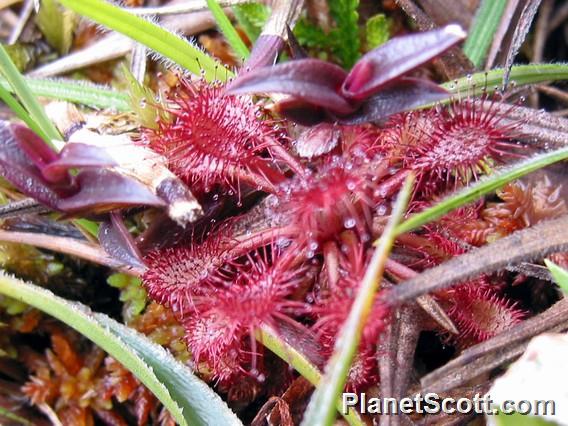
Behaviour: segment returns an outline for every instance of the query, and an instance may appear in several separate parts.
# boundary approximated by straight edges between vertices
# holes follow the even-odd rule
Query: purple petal
[[[135,242],[131,235],[126,228],[119,212],[112,212],[110,220],[101,223],[98,236],[102,247],[108,255],[128,265],[137,268],[145,267],[144,265],[141,254],[137,247]]]
[[[35,164],[40,168],[57,159],[57,154],[51,147],[47,145],[45,141],[31,130],[23,125],[13,124],[11,127],[13,135],[22,150],[27,154],[34,164]]]
[[[43,179],[39,170],[26,153],[22,150],[21,145],[17,142],[13,130],[15,128],[5,121],[0,121],[0,175],[8,181],[24,194],[51,208],[55,209],[60,199],[61,191]]]
[[[88,213],[93,214],[105,212],[121,208],[144,205],[164,207],[165,203],[153,193],[150,189],[139,182],[127,177],[112,171],[104,169],[98,169],[94,170],[82,170],[77,177],[77,182],[80,189],[75,195],[61,200],[58,204],[58,208],[63,211],[70,213]]]
[[[427,80],[408,78],[401,78],[400,80],[384,89],[379,93],[372,97],[362,104],[360,109],[355,113],[349,116],[339,118],[340,122],[344,124],[359,124],[378,121],[391,115],[397,113],[440,101],[448,97],[449,93],[438,85]]]
[[[386,43],[364,55],[355,65],[344,82],[341,89],[342,93],[346,98],[356,100],[363,100],[378,92],[384,86],[442,53],[465,38],[465,32],[457,25],[449,25],[440,29],[394,38]]]
[[[64,146],[56,160],[42,168],[42,174],[48,180],[53,182],[61,180],[61,177],[67,175],[67,170],[74,168],[97,167],[111,167],[117,165],[116,161],[112,158],[104,148],[86,144],[78,143],[69,143]]]
[[[339,114],[347,114],[353,112],[355,108],[337,92],[346,76],[345,71],[336,65],[315,59],[301,59],[273,66],[257,69],[240,76],[227,87],[228,93],[235,94],[267,93],[286,93],[314,105],[323,107]]]
[[[251,54],[243,66],[243,69],[247,72],[260,68],[274,65],[279,54],[285,44],[283,39],[279,36],[275,35],[261,35],[254,44]]]

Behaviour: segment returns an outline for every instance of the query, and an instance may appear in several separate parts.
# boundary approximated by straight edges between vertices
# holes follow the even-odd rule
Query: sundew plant
[[[568,134],[563,83],[568,77],[566,34],[568,11],[562,2],[444,1],[285,0],[259,3],[242,1],[28,0],[0,2],[0,18],[9,24],[0,47],[0,98],[5,106],[0,123],[0,421],[1,425],[326,425],[469,424],[475,415],[428,414],[418,407],[407,415],[370,414],[355,407],[343,411],[340,398],[344,392],[399,399],[421,391],[466,398],[486,392],[536,335],[568,331],[568,310],[562,289],[568,285],[568,209],[565,184]]]

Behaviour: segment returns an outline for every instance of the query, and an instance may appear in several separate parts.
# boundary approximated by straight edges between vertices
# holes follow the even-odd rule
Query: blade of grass
[[[472,96],[483,94],[485,92],[491,93],[501,88],[503,84],[503,78],[505,73],[505,69],[496,69],[486,72],[480,72],[475,74],[442,84],[441,86],[453,94],[466,93]],[[510,79],[517,86],[540,83],[550,81],[568,80],[568,64],[531,64],[529,65],[520,65],[512,67]]]
[[[505,8],[507,4],[507,0],[482,0],[469,31],[469,34],[464,45],[463,50],[466,55],[472,62],[477,69],[482,66],[489,49],[494,35],[498,27]]]
[[[552,275],[554,280],[563,291],[564,293],[568,295],[568,272],[566,269],[562,268],[551,261],[547,259],[544,259],[544,262],[547,267]]]
[[[317,387],[321,380],[321,373],[318,368],[314,365],[302,354],[293,347],[284,341],[270,328],[263,326],[257,333],[256,339],[267,348],[283,360],[288,363],[306,379],[313,385]],[[337,411],[339,411],[350,426],[365,426],[365,422],[360,417],[356,411],[349,407],[348,413],[341,413],[342,407],[341,401],[339,399],[336,403]]]
[[[18,423],[19,424],[26,426],[33,426],[33,423],[24,418],[17,415],[11,412],[5,408],[0,406],[0,418],[3,417],[7,419]]]
[[[10,58],[3,46],[0,46],[0,70],[12,88],[21,103],[31,118],[40,130],[39,135],[53,148],[52,140],[58,140],[62,138],[54,125],[47,116],[44,110],[28,87],[24,79]]]
[[[102,108],[114,109],[121,112],[131,110],[130,106],[128,102],[128,97],[126,94],[97,85],[80,82],[57,80],[53,80],[30,78],[25,78],[28,87],[35,96],[68,101],[73,103],[77,103],[93,107]],[[4,79],[0,79],[0,87],[9,91],[13,90],[9,83]]]
[[[374,252],[348,316],[335,344],[334,352],[327,365],[325,374],[320,385],[313,394],[302,422],[303,426],[329,426],[334,423],[335,415],[335,402],[339,397],[345,386],[351,365],[357,351],[366,321],[374,304],[376,292],[379,288],[386,262],[396,236],[396,225],[403,216],[411,194],[414,179],[414,175],[409,175],[406,180],[398,197],[390,219],[380,239],[375,243],[377,247]]]
[[[247,59],[251,53],[224,12],[216,0],[207,0],[207,6],[213,15],[220,30],[231,47],[234,53],[242,59]]]
[[[70,302],[42,288],[7,275],[4,271],[0,271],[0,293],[30,305],[60,320],[94,342],[133,373],[164,405],[180,425],[241,425],[240,421],[215,392],[199,379],[190,373],[187,367],[180,363],[167,351],[144,336],[100,313],[94,313],[87,307],[77,302]]]
[[[233,73],[195,46],[180,37],[153,23],[127,12],[120,8],[102,0],[58,0],[61,4],[77,13],[118,32],[128,36],[174,62],[194,74],[200,75],[203,70],[205,78],[209,81],[216,79],[225,79],[231,77]]]
[[[37,125],[37,124],[30,116],[27,112],[17,100],[10,93],[10,92],[3,87],[0,87],[0,98],[14,113],[18,118],[24,122],[36,133],[41,134],[41,129]]]
[[[401,224],[397,226],[396,231],[397,235],[410,231],[439,218],[449,212],[499,188],[511,181],[556,162],[568,159],[568,147],[535,156],[527,160],[496,172],[446,198],[437,204],[419,213],[413,215]]]

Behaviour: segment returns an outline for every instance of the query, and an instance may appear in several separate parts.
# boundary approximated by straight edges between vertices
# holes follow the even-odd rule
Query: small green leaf
[[[27,70],[29,65],[33,62],[33,58],[30,52],[30,49],[22,44],[18,43],[8,45],[3,45],[11,59],[14,64],[19,72],[23,73]]]
[[[538,417],[530,415],[522,415],[516,412],[511,414],[505,414],[500,412],[496,415],[490,417],[493,419],[496,426],[520,426],[518,425],[527,426],[554,426],[558,423],[548,421],[542,417]]]
[[[213,15],[220,30],[233,50],[233,51],[238,57],[246,59],[250,54],[249,50],[237,32],[221,7],[216,0],[206,0],[209,9]]]
[[[148,128],[157,129],[159,117],[167,121],[167,113],[164,108],[159,105],[152,90],[146,87],[139,82],[124,64],[122,71],[128,84],[128,92],[130,99],[131,108],[135,113],[138,118],[139,123]]]
[[[568,147],[560,149],[535,156],[524,161],[497,171],[493,174],[485,177],[481,179],[477,182],[449,196],[435,205],[419,213],[415,214],[398,226],[396,230],[397,234],[408,232],[441,217],[450,211],[469,203],[501,187],[507,183],[546,166],[563,160],[568,159]]]
[[[55,295],[49,291],[15,278],[0,270],[0,293],[28,304],[58,319],[79,332],[99,346],[133,373],[164,405],[180,425],[241,425],[240,421],[215,392],[199,379],[192,374],[186,366],[180,363],[167,351],[144,336],[103,314],[93,312],[86,306],[77,302],[71,302]]]
[[[488,51],[501,19],[507,4],[507,0],[482,0],[475,17],[464,45],[463,51],[477,68],[481,67],[487,55]]]
[[[119,289],[120,293],[119,300],[124,303],[122,312],[123,312],[124,321],[128,324],[143,311],[147,303],[147,295],[140,278],[120,273],[111,274],[107,279],[107,283],[111,286]]]
[[[270,8],[264,4],[258,3],[247,3],[233,6],[233,11],[238,22],[243,29],[249,39],[253,42],[258,38],[262,30],[270,15]]]
[[[378,14],[368,19],[366,25],[366,45],[367,50],[371,50],[386,42],[390,37],[391,28],[392,24],[391,20],[387,18],[384,14]]]
[[[334,53],[340,61],[344,68],[350,69],[360,57],[360,50],[359,27],[358,22],[359,16],[358,14],[359,0],[329,0],[330,13],[336,23],[336,27],[331,36],[335,38],[334,49]]]
[[[56,0],[42,0],[39,11],[36,16],[36,23],[50,45],[56,48],[62,55],[67,54],[71,46],[73,39],[73,34],[77,21],[77,17],[75,13],[69,10],[64,9],[58,4]]]
[[[547,259],[544,259],[545,264],[551,273],[555,281],[562,290],[568,295],[568,271],[562,268],[551,261]]]
[[[376,293],[379,288],[386,262],[396,237],[396,226],[403,216],[412,192],[414,176],[410,174],[403,185],[388,223],[381,237],[378,242],[349,313],[348,317],[341,329],[335,344],[333,353],[326,367],[324,377],[312,396],[302,422],[303,426],[330,426],[334,424],[335,416],[335,404],[344,389],[352,362],[356,354],[365,325],[376,299]]]
[[[293,31],[300,45],[313,48],[317,48],[320,50],[330,49],[334,46],[335,38],[330,36],[330,34],[326,34],[321,28],[310,23],[306,19],[302,18],[297,23]]]
[[[234,74],[197,47],[175,34],[149,21],[128,12],[103,0],[57,0],[63,5],[81,15],[109,28],[128,36],[196,75],[203,73],[205,78],[209,80],[231,78]]]

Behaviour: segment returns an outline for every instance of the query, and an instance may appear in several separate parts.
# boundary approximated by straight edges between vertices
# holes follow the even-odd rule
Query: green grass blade
[[[251,53],[224,12],[216,0],[207,0],[207,5],[213,16],[220,30],[236,55],[242,59],[247,59]]]
[[[17,100],[12,96],[8,90],[0,86],[0,98],[11,110],[18,118],[24,122],[36,133],[41,134],[41,130],[27,112]]]
[[[475,17],[464,45],[463,51],[477,68],[481,67],[486,57],[492,41],[500,22],[507,4],[507,0],[482,0]]]
[[[81,104],[92,107],[109,109],[113,109],[121,112],[131,110],[127,95],[105,87],[82,82],[76,82],[69,80],[60,80],[25,78],[28,87],[35,96],[66,101]],[[6,90],[11,91],[13,90],[8,81],[4,79],[0,79],[0,86]]]
[[[496,69],[486,72],[480,72],[475,74],[442,84],[441,86],[453,94],[469,94],[473,96],[479,95],[485,92],[493,92],[501,88],[503,84],[503,76],[505,72],[503,69]],[[510,78],[511,83],[517,86],[521,86],[529,84],[535,84],[550,81],[555,81],[568,80],[568,64],[531,64],[529,65],[519,65],[512,67]]]
[[[300,375],[309,381],[313,385],[317,387],[321,380],[321,373],[318,368],[311,363],[306,357],[278,336],[274,331],[267,327],[262,327],[257,333],[257,339],[260,343],[293,367]],[[342,408],[342,404],[339,399],[336,403],[337,410],[342,414],[344,418],[350,426],[365,426],[366,424],[360,417],[356,411],[350,408],[347,413],[341,413]]]
[[[11,412],[5,408],[1,406],[0,407],[0,418],[4,417],[5,418],[12,421],[25,426],[33,426],[33,423],[24,418],[17,415]],[[2,424],[1,421],[0,424]]]
[[[495,172],[488,176],[448,197],[437,204],[419,213],[413,215],[408,219],[396,228],[396,233],[401,234],[412,230],[441,217],[450,211],[469,203],[501,187],[511,181],[556,162],[568,159],[568,147],[535,156],[527,160]]]
[[[194,74],[200,75],[203,70],[205,78],[209,81],[231,77],[234,74],[197,47],[167,30],[155,24],[137,16],[131,14],[120,8],[102,0],[58,0],[61,4],[77,13],[133,39],[174,62]]]
[[[562,268],[551,261],[547,259],[544,259],[544,262],[547,267],[552,275],[554,280],[563,291],[564,293],[568,295],[568,272],[566,269]]]
[[[403,216],[411,194],[414,178],[411,174],[407,179],[399,195],[386,229],[377,243],[377,247],[374,252],[348,316],[335,343],[334,352],[327,365],[325,375],[311,399],[302,422],[302,426],[332,426],[335,419],[335,404],[346,384],[350,368],[357,351],[366,321],[374,304],[376,292],[379,288],[385,264],[396,237],[395,229],[399,221]]]
[[[54,125],[47,116],[44,110],[28,87],[24,79],[10,58],[3,46],[0,46],[0,70],[14,91],[20,102],[37,126],[41,130],[38,134],[51,146],[53,146],[51,141],[61,139],[61,136]]]
[[[215,392],[199,379],[190,373],[187,367],[175,360],[170,353],[144,336],[100,313],[94,313],[86,306],[76,302],[70,302],[42,288],[7,275],[4,271],[0,271],[0,293],[30,305],[60,320],[94,342],[133,373],[164,405],[180,425],[241,425],[240,421]]]

